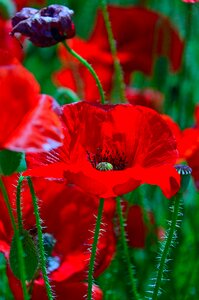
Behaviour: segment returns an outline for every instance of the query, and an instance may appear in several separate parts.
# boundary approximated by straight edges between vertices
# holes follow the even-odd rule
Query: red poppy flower
[[[161,56],[165,56],[169,59],[172,72],[173,71],[177,71],[180,67],[183,48],[183,43],[179,36],[177,30],[173,27],[168,18],[158,13],[143,7],[126,7],[108,6],[108,10],[112,27],[114,37],[117,44],[118,54],[125,73],[130,73],[135,70],[139,70],[147,74],[151,74],[155,58]],[[110,48],[107,35],[104,20],[100,9],[98,12],[95,28],[89,40],[89,43],[96,43],[105,53],[110,52]]]
[[[0,49],[6,50],[10,52],[9,53],[21,61],[23,58],[23,53],[22,48],[19,41],[18,40],[11,37],[9,33],[10,33],[11,29],[12,29],[11,22],[7,20],[4,20],[0,18]]]
[[[47,151],[60,145],[62,140],[62,128],[55,110],[59,111],[59,108],[53,98],[47,95],[40,95],[39,92],[40,88],[33,75],[5,52],[1,50],[0,69],[0,85],[1,93],[0,116],[1,120],[0,131],[0,149],[4,148],[16,151],[27,151],[31,152],[40,151]]]
[[[87,192],[105,198],[112,197],[130,192],[138,186],[143,183],[159,185],[166,197],[170,197],[178,191],[179,177],[173,166],[177,157],[176,143],[170,130],[159,114],[152,110],[141,106],[134,106],[129,104],[123,105],[94,105],[84,102],[80,102],[69,105],[62,106],[63,113],[62,120],[66,127],[65,134],[64,146],[52,151],[47,154],[35,155],[28,155],[27,159],[29,170],[24,173],[27,175],[61,179],[69,183],[75,184]],[[104,168],[110,171],[103,171]]]
[[[148,107],[156,110],[160,112],[162,111],[163,107],[164,95],[158,91],[154,90],[150,88],[146,88],[141,90],[134,88],[129,87],[127,88],[126,89],[126,97],[129,103],[136,105],[140,105]]]
[[[199,136],[198,115],[198,107],[196,107],[195,116],[196,114],[196,127],[192,128],[186,128],[185,130],[181,131],[177,123],[174,122],[170,117],[166,115],[162,116],[172,131],[176,138],[177,143],[177,147],[179,151],[179,162],[184,161],[186,161],[189,166],[191,167],[192,171],[192,175],[195,181],[196,186],[199,190]]]
[[[53,241],[52,251],[47,255],[47,266],[50,279],[58,286],[63,287],[66,283],[66,289],[71,284],[79,282],[80,289],[76,292],[81,294],[81,285],[80,281],[86,280],[90,255],[90,248],[92,243],[95,220],[95,216],[97,213],[97,207],[98,199],[87,195],[76,188],[53,182],[49,185],[48,181],[40,179],[35,181],[35,188],[37,195],[41,201],[40,206],[41,216],[45,227],[43,231],[44,239],[48,239],[48,241]],[[102,229],[104,230],[98,241],[98,251],[95,266],[95,276],[100,275],[109,265],[115,251],[115,240],[112,221],[110,215],[114,212],[115,207],[110,199],[105,206]],[[35,241],[36,241],[37,234],[32,206],[30,206],[31,198],[26,182],[23,187],[22,197],[23,201],[23,217],[25,229],[29,231]],[[11,238],[13,234],[4,202],[0,199],[3,214],[2,219],[2,229],[0,226],[0,251],[4,253],[6,257],[8,257]],[[13,198],[14,192],[14,184],[16,184],[16,176],[12,176],[3,179],[8,191],[12,203],[15,203]],[[7,269],[12,290],[16,295],[16,299],[20,299],[21,291],[20,284]],[[34,283],[33,296],[34,290],[43,290],[44,282],[39,274]]]
[[[180,67],[181,60],[183,49],[183,43],[177,31],[166,17],[148,9],[139,7],[120,7],[108,5],[108,9],[114,37],[116,41],[118,57],[124,72],[125,82],[129,84],[131,73],[137,69],[148,75],[152,73],[156,57],[165,56],[170,60],[171,71],[177,71]],[[99,10],[93,32],[88,40],[84,42],[78,38],[71,41],[72,48],[83,56],[92,65],[99,77],[103,87],[108,97],[112,87],[113,75],[114,71],[113,62],[106,30],[101,10]],[[65,86],[77,92],[79,96],[88,101],[98,100],[100,99],[94,79],[90,76],[89,72],[76,61],[72,60],[67,54],[64,55],[65,50],[62,46],[61,60],[65,59],[64,66],[62,69],[55,73],[54,78],[56,84]]]

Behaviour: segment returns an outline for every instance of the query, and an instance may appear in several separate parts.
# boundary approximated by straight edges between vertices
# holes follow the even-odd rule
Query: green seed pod
[[[181,186],[179,192],[183,193],[184,192],[185,192],[188,186],[190,179],[192,171],[192,170],[189,166],[185,165],[179,165],[181,164],[177,165],[176,164],[175,168],[178,173],[181,177]]]
[[[100,171],[109,171],[113,170],[113,165],[111,163],[105,162],[101,162],[96,165],[96,169]]]
[[[36,248],[32,238],[28,231],[24,230],[20,233],[20,238],[22,243],[24,255],[24,259],[26,274],[26,280],[30,281],[34,276],[36,271],[38,268],[39,264],[39,260]],[[20,276],[20,272],[18,256],[17,238],[15,234],[12,239],[11,246],[9,260],[11,269],[15,276],[19,279],[21,279]]]

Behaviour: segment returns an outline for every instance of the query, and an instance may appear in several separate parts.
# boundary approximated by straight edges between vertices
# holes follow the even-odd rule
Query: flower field
[[[199,1],[190,0],[92,0],[0,0],[0,230],[0,300],[85,300],[199,300],[199,295],[199,193],[199,22]]]

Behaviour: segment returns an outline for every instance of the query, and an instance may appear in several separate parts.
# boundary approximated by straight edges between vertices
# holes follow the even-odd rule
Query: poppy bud
[[[73,11],[66,7],[61,5],[54,4],[39,10],[31,8],[24,8],[15,15],[12,19],[12,24],[13,28],[10,35],[15,35],[16,33],[20,33],[25,36],[29,37],[29,40],[35,45],[41,47],[48,47],[56,44],[66,39],[74,37],[75,33],[75,28],[71,18]]]
[[[189,166],[185,165],[180,165],[180,164],[175,166],[176,171],[177,171],[181,178],[181,187],[179,191],[180,192],[185,192],[188,186],[190,179],[190,175],[191,177],[192,170]]]

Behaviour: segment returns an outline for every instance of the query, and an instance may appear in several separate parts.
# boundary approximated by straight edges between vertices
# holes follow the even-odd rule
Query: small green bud
[[[177,165],[176,164],[175,168],[178,173],[181,177],[181,186],[179,192],[185,192],[188,186],[190,179],[190,175],[191,177],[192,170],[189,166],[185,165],[179,165],[181,164]]]
[[[96,169],[100,171],[108,171],[113,170],[113,165],[111,163],[105,162],[101,162],[96,165]]]

